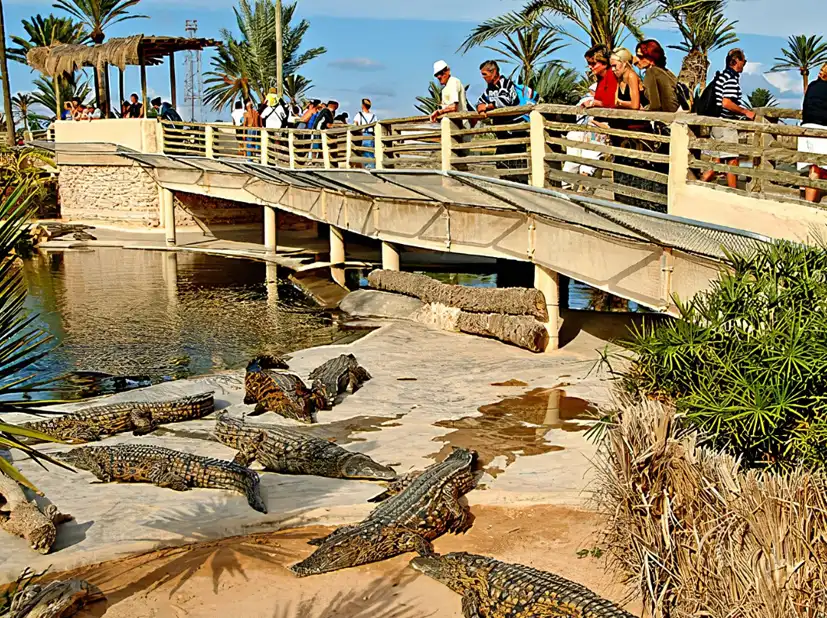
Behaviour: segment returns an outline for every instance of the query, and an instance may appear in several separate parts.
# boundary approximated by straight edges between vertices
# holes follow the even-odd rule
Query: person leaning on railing
[[[486,117],[488,111],[519,106],[519,96],[515,85],[511,79],[501,75],[498,63],[493,60],[487,60],[480,65],[481,76],[487,85],[477,103],[477,112]],[[498,115],[492,117],[492,123],[495,128],[495,135],[497,140],[520,138],[528,138],[528,131],[496,131],[496,127],[518,122],[516,116],[502,116]],[[525,144],[513,144],[496,146],[496,155],[504,155],[525,153],[527,149]],[[518,161],[498,161],[495,166],[500,169],[505,169],[515,167],[526,167],[525,163]]]
[[[827,130],[827,62],[821,68],[816,80],[810,83],[805,94],[802,110],[802,127]],[[798,142],[798,152],[827,155],[827,138],[799,137]],[[815,180],[827,180],[827,170],[820,165],[805,163],[798,163],[799,170],[809,169],[809,178]],[[809,187],[804,190],[806,200],[815,203],[820,203],[824,191]]]
[[[657,40],[649,39],[639,43],[636,49],[637,67],[644,71],[643,86],[645,95],[648,100],[647,110],[654,112],[664,112],[673,113],[677,112],[680,106],[677,94],[677,78],[667,67],[665,51]]]
[[[740,77],[748,61],[742,49],[734,48],[728,52],[726,60],[726,67],[724,71],[717,74],[713,81],[715,92],[716,108],[720,110],[720,118],[726,120],[752,120],[756,117],[754,112],[744,107],[742,103],[743,96],[740,81]],[[739,144],[739,135],[736,127],[724,127],[714,126],[711,132],[712,139],[722,142]],[[705,152],[710,156],[715,157],[718,163],[727,163],[731,166],[739,167],[739,154],[723,152]],[[715,179],[719,173],[713,170],[707,170],[700,179],[705,182],[709,182]],[[737,173],[727,173],[727,183],[730,188],[737,188]]]

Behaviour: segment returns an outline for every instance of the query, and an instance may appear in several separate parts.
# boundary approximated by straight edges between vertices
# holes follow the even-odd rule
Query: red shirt
[[[595,94],[595,99],[600,103],[602,107],[609,108],[616,108],[616,97],[618,86],[617,78],[611,70],[607,69],[604,75],[598,82]]]

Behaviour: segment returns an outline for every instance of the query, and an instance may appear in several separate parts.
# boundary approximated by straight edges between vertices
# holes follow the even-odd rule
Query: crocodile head
[[[411,561],[410,565],[413,569],[430,577],[445,585],[454,591],[462,594],[470,588],[470,583],[482,577],[490,561],[487,557],[461,552],[442,555],[419,556]]]
[[[316,551],[304,560],[290,567],[291,571],[300,577],[315,575],[355,566],[373,561],[374,548],[368,539],[364,538],[359,532],[358,527],[341,533],[335,532],[326,539]]]
[[[97,468],[98,464],[96,454],[99,451],[93,447],[84,447],[80,448],[76,448],[64,453],[60,453],[56,455],[57,458],[74,467],[84,470],[91,470]]]
[[[341,472],[344,478],[353,479],[371,480],[392,481],[397,478],[397,474],[392,468],[379,464],[366,455],[359,453],[350,453],[340,464]]]
[[[321,380],[315,379],[312,384],[310,398],[317,410],[327,410],[332,409],[335,402],[336,393],[330,393]]]

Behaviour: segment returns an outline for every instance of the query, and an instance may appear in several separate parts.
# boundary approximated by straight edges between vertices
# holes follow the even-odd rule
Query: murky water
[[[333,343],[354,336],[339,329],[333,317],[313,304],[273,267],[257,262],[190,253],[101,249],[40,254],[25,262],[24,273],[29,292],[27,307],[40,314],[41,325],[56,337],[60,345],[36,366],[46,377],[72,371],[93,372],[147,378],[154,382],[241,367],[254,355],[261,353],[279,354],[303,348]]]
[[[587,431],[591,425],[585,421],[594,417],[595,409],[585,400],[568,396],[560,388],[538,388],[521,395],[507,398],[495,403],[478,408],[481,415],[455,420],[437,422],[436,426],[455,430],[434,440],[445,444],[435,458],[441,459],[448,454],[453,446],[468,448],[477,451],[479,464],[490,474],[495,477],[516,461],[518,456],[535,456],[564,449],[550,441],[549,433],[555,430],[570,432]]]

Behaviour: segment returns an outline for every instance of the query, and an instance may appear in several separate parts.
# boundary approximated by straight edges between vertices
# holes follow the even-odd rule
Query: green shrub
[[[637,356],[622,380],[626,387],[650,397],[674,399],[684,421],[705,433],[713,444],[743,458],[748,465],[781,468],[799,465],[818,467],[827,463],[827,250],[824,245],[807,246],[785,242],[763,246],[750,256],[730,256],[733,270],[722,273],[711,289],[680,305],[681,318],[636,328],[628,345]]]

